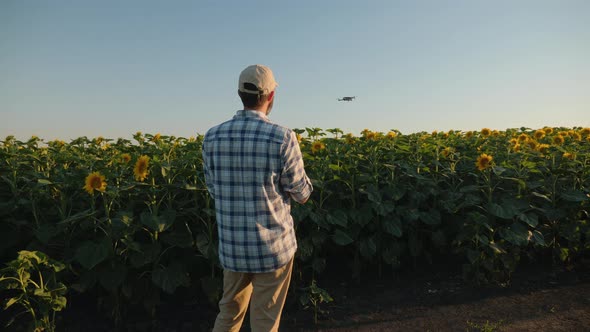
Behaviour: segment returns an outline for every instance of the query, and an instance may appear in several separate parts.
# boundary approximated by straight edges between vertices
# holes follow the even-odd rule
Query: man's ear
[[[273,100],[275,92],[276,91],[272,91],[269,93],[268,100],[269,102]]]

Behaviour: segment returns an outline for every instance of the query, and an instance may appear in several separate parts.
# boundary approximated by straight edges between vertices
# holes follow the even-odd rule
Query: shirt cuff
[[[310,180],[306,175],[305,178],[297,185],[290,191],[290,194],[293,199],[299,203],[303,203],[304,202],[308,199],[311,194],[313,190],[313,188],[312,184]]]

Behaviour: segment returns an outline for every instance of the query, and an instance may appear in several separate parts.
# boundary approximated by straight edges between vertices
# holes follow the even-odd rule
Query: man
[[[244,107],[232,119],[212,128],[206,133],[203,144],[203,159],[205,178],[209,192],[215,201],[219,240],[219,258],[224,271],[223,296],[219,303],[220,312],[217,317],[213,332],[239,331],[249,304],[251,329],[256,332],[278,331],[282,311],[290,282],[293,260],[297,245],[290,209],[290,199],[305,204],[313,189],[304,169],[303,160],[295,133],[291,130],[273,123],[267,117],[273,106],[277,84],[270,68],[262,65],[253,65],[244,69],[239,76],[238,92]]]

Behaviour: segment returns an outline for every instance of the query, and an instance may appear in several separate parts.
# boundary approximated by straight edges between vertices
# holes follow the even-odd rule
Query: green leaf
[[[399,238],[403,235],[402,226],[400,218],[396,216],[392,216],[392,217],[384,219],[382,222],[383,227],[386,232],[394,236]]]
[[[515,245],[520,246],[526,246],[529,240],[530,232],[527,227],[518,222],[514,222],[510,227],[506,228],[502,228],[499,232],[503,239]]]
[[[536,214],[532,213],[521,213],[518,217],[518,219],[524,222],[530,226],[534,228],[535,227],[538,225],[538,217]]]
[[[5,310],[14,304],[19,302],[23,295],[20,295],[22,296],[10,298],[5,304],[4,307]]]
[[[156,232],[162,232],[168,229],[174,223],[176,216],[176,211],[171,209],[163,211],[161,215],[154,215],[148,212],[149,211],[144,212],[140,215],[141,223]]]
[[[74,259],[78,262],[85,268],[89,270],[105,260],[108,257],[112,250],[112,246],[111,241],[106,238],[97,243],[92,241],[88,241],[84,242],[81,246],[77,248],[75,254]]]
[[[38,179],[38,184],[43,186],[45,185],[49,185],[53,184],[52,182],[46,179]]]
[[[381,203],[372,203],[372,206],[376,213],[381,216],[387,216],[392,212],[395,210],[395,206],[391,203],[387,202],[383,202]]]
[[[581,191],[577,190],[572,190],[574,191],[565,192],[560,194],[561,199],[565,201],[572,202],[579,202],[590,201],[590,199],[587,194]]]
[[[374,216],[373,211],[371,207],[367,205],[365,205],[359,209],[353,209],[349,210],[349,213],[350,219],[360,226],[363,227],[369,223],[373,220],[374,220]]]
[[[506,254],[506,251],[500,246],[497,243],[493,242],[489,241],[491,242],[488,242],[488,247],[489,247],[497,254]]]
[[[162,241],[171,245],[176,246],[182,248],[188,248],[192,247],[193,243],[193,239],[192,234],[188,228],[187,224],[180,223],[182,226],[176,228],[169,232],[162,234]]]
[[[67,298],[64,296],[57,296],[51,301],[52,309],[52,310],[57,311],[62,311],[67,305]]]
[[[40,227],[35,230],[35,237],[40,240],[43,244],[48,244],[50,240],[61,232],[54,224],[45,223],[38,226]]]
[[[420,220],[424,223],[428,225],[439,225],[441,222],[441,216],[439,211],[435,209],[431,209],[431,210],[427,212],[423,212],[423,211],[419,212]]]
[[[166,293],[173,294],[176,289],[177,288],[182,285],[189,285],[189,280],[188,275],[185,270],[183,265],[178,262],[173,262],[170,266],[163,268],[159,267],[152,271],[152,282],[166,292]]]
[[[369,259],[373,258],[376,252],[377,248],[376,244],[373,238],[374,237],[369,237],[361,239],[360,243],[360,247],[359,249],[361,254],[364,258]]]
[[[137,268],[156,261],[161,253],[161,247],[160,243],[157,242],[153,243],[141,244],[139,251],[133,251],[129,256],[130,262],[132,267]]]
[[[534,243],[540,246],[545,247],[547,246],[543,235],[540,231],[536,230],[532,232],[534,233],[533,234],[532,239]]]
[[[328,214],[327,214],[326,218],[327,222],[334,225],[338,225],[344,227],[348,226],[347,225],[347,215],[344,211],[340,210],[336,210],[332,212]]]
[[[360,192],[366,194],[369,200],[376,203],[381,203],[382,199],[381,194],[378,189],[375,185],[370,184],[365,188],[363,188],[359,189]]]
[[[547,201],[547,202],[551,203],[552,201],[548,196],[537,192],[533,192],[531,193],[532,195]]]
[[[335,243],[342,246],[348,245],[354,241],[350,236],[338,228],[333,235],[332,238]]]
[[[499,205],[495,203],[489,203],[487,206],[487,210],[493,215],[500,218],[505,219],[511,219],[517,215],[518,211],[516,211],[512,208],[509,206],[505,206]]]
[[[330,164],[329,167],[332,170],[337,171],[341,171],[342,169],[342,167],[338,165],[334,164]]]

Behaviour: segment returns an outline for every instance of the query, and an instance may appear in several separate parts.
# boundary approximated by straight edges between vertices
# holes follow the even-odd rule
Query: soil
[[[280,331],[324,331],[328,332],[367,331],[590,331],[590,271],[573,272],[525,268],[513,276],[509,285],[484,286],[465,283],[460,276],[447,272],[406,275],[390,281],[374,280],[358,284],[342,282],[328,290],[334,299],[332,303],[322,305],[323,313],[314,326],[312,312],[302,312],[293,308],[285,309]]]

